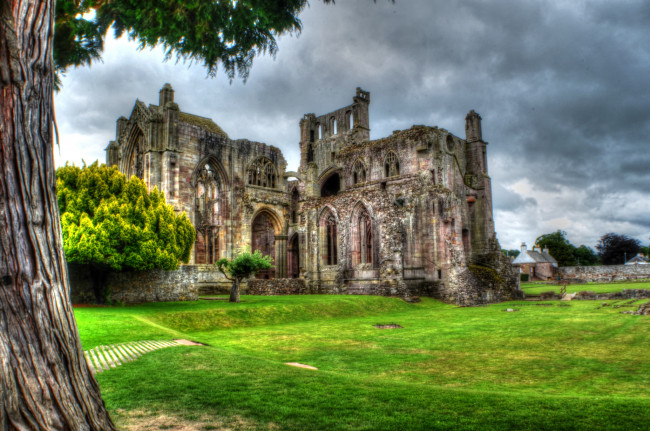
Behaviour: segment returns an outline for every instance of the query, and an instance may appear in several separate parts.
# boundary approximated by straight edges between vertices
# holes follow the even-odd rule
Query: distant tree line
[[[550,255],[557,261],[559,266],[583,266],[623,264],[641,252],[647,256],[649,252],[649,247],[641,246],[640,241],[623,234],[607,233],[602,236],[594,249],[585,245],[575,246],[566,238],[567,233],[561,230],[552,233],[541,235],[536,239],[535,244],[538,249],[548,249]],[[504,255],[515,257],[520,254],[520,250],[502,250]]]

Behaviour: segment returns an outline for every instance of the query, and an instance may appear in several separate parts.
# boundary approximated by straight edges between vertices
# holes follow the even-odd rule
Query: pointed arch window
[[[354,115],[352,111],[347,111],[345,115],[346,115],[346,119],[347,125],[348,130],[352,130],[354,127]]]
[[[332,134],[332,135],[336,135],[338,132],[338,127],[336,118],[333,116],[332,116],[329,121],[330,125],[330,130]]]
[[[268,158],[260,158],[252,163],[248,171],[248,184],[263,187],[272,188],[276,188],[277,180],[277,173],[274,165]]]
[[[337,224],[336,220],[333,215],[330,214],[326,220],[327,249],[326,260],[326,265],[337,265]]]
[[[319,227],[320,248],[323,265],[336,265],[338,262],[338,223],[336,217],[330,210],[326,210],[320,217]]]
[[[373,264],[373,237],[372,220],[366,208],[361,208],[353,221],[352,232],[352,250],[353,264]]]
[[[400,164],[396,154],[392,151],[388,153],[385,159],[384,165],[385,173],[385,177],[389,177],[396,176],[400,175]]]
[[[362,253],[361,257],[362,263],[372,263],[373,251],[373,246],[372,223],[370,216],[366,210],[364,209],[360,215],[359,220],[359,229],[362,234],[361,243],[361,249]]]
[[[353,168],[353,184],[356,184],[361,183],[366,181],[366,170],[365,166],[361,160],[357,160],[354,165]]]
[[[222,192],[222,186],[219,175],[214,167],[207,161],[198,172],[196,177],[195,194],[196,217],[195,226],[197,232],[197,236],[195,246],[195,257],[196,263],[214,263],[220,256],[219,231],[223,214],[224,200],[225,196]]]

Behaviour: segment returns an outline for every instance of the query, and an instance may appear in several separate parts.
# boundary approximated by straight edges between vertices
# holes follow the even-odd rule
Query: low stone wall
[[[609,300],[632,299],[643,299],[650,298],[650,289],[624,289],[620,292],[602,293],[596,293],[592,291],[585,291],[577,292],[573,299],[582,300]]]
[[[596,293],[592,291],[580,291],[575,293],[571,298],[573,300],[614,300],[637,299],[643,299],[650,298],[650,289],[624,289],[620,292]],[[549,291],[545,292],[542,292],[539,296],[541,300],[558,300],[562,299],[562,296],[554,291]]]
[[[267,296],[276,295],[299,295],[311,293],[307,287],[304,279],[286,279],[254,279],[248,280],[246,293],[250,295],[263,295]]]
[[[644,279],[650,279],[650,265],[610,265],[606,266],[587,266],[559,267],[558,274],[561,279],[568,282],[574,281],[599,282],[605,282]]]
[[[138,272],[107,272],[104,280],[108,295],[106,299],[108,302],[115,301],[127,304],[150,302],[184,301],[197,300],[201,289],[225,287],[229,289],[230,283],[213,265],[185,265],[174,271],[154,270]],[[68,264],[71,289],[70,295],[73,303],[95,303],[95,296],[93,292],[92,268],[88,265]]]

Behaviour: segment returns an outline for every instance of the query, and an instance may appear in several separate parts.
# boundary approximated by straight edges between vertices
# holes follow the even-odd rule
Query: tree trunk
[[[238,279],[234,279],[232,284],[229,302],[233,302],[238,303],[240,302],[240,293],[239,286],[240,282]]]
[[[54,0],[1,0],[0,5],[0,430],[114,430],[113,426],[102,401],[99,388],[84,359],[70,301],[67,269],[62,249],[60,224],[55,191],[56,183],[53,156],[52,129],[53,120],[52,97],[53,82],[52,43],[54,20]]]

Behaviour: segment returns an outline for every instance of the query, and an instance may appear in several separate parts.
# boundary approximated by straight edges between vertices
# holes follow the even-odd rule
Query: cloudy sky
[[[517,248],[524,241],[531,245],[539,235],[563,229],[574,244],[594,246],[603,234],[611,231],[631,235],[647,245],[650,231],[650,3],[645,0],[559,0],[515,2],[510,0],[397,0],[395,4],[380,0],[338,0],[334,6],[315,1],[301,14],[303,32],[280,37],[277,57],[257,57],[247,82],[234,81],[231,85],[223,74],[211,80],[200,66],[162,61],[162,51],[138,51],[135,44],[124,39],[107,42],[103,63],[69,71],[63,80],[63,90],[54,98],[62,140],[56,164],[105,161],[104,149],[115,133],[115,120],[121,115],[129,115],[136,98],[157,105],[159,89],[167,82],[172,83],[180,110],[212,118],[233,138],[255,139],[281,148],[292,171],[299,165],[299,119],[308,111],[319,115],[349,104],[357,86],[371,92],[370,117],[373,140],[416,124],[436,125],[464,138],[464,117],[474,108],[483,117],[483,136],[488,144],[488,162],[493,188],[496,228],[502,248]]]

